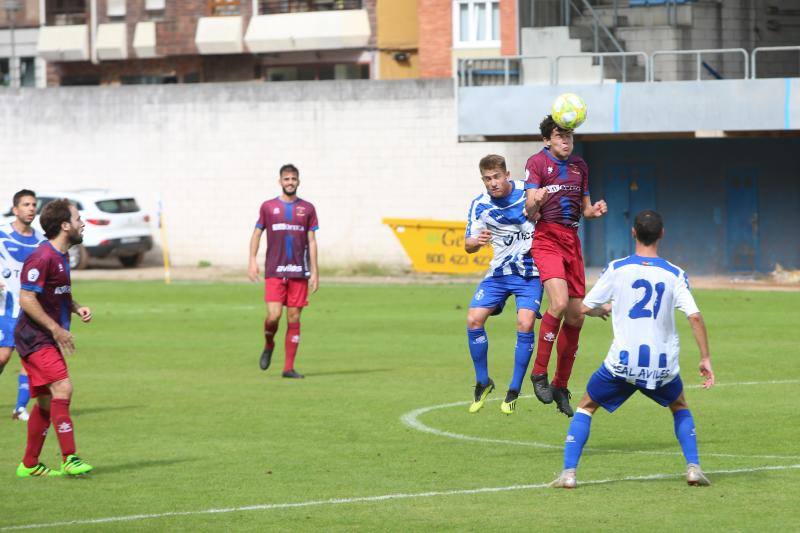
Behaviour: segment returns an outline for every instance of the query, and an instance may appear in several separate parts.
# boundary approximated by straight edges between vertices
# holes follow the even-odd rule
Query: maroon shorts
[[[304,278],[266,278],[265,287],[265,301],[281,303],[289,307],[294,307],[301,308],[308,305],[308,280]]]
[[[541,283],[554,278],[564,279],[567,283],[569,298],[583,298],[585,294],[585,275],[580,240],[576,230],[556,223],[537,222],[535,229],[532,250],[533,259],[539,271]]]
[[[66,362],[64,358],[56,346],[48,345],[32,353],[26,357],[21,359],[22,365],[28,375],[29,380],[31,397],[50,394],[48,385],[61,380],[69,378]]]

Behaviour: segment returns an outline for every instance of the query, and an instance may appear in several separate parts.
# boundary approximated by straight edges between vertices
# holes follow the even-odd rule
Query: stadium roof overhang
[[[622,135],[699,133],[699,137],[725,136],[728,132],[800,130],[800,79],[767,79],[618,83],[575,85],[558,84],[549,85],[470,86],[457,88],[458,135],[462,138],[540,137],[537,124],[549,112],[551,104],[560,93],[573,92],[583,97],[588,107],[587,120],[577,131],[582,135]]]

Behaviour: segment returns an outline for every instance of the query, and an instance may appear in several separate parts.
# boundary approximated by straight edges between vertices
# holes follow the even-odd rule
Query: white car
[[[135,267],[141,263],[144,253],[152,249],[153,243],[150,227],[150,216],[142,212],[134,196],[103,189],[85,189],[69,191],[37,191],[37,217],[32,224],[41,231],[38,216],[45,204],[57,199],[67,198],[77,206],[85,225],[82,245],[75,246],[70,249],[70,267],[76,269],[85,269],[91,257],[102,258],[117,257],[124,267]],[[8,222],[15,218],[10,208],[4,216]]]

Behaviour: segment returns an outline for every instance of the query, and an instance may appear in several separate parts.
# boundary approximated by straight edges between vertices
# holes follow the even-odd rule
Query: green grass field
[[[24,451],[25,425],[9,420],[15,396],[17,361],[0,378],[0,476],[2,480],[0,528],[82,521],[69,530],[92,531],[155,530],[477,531],[550,529],[605,530],[794,530],[800,522],[800,450],[798,426],[800,294],[769,292],[694,291],[708,325],[718,386],[709,392],[696,389],[698,353],[684,319],[679,320],[683,342],[683,375],[698,431],[702,463],[715,485],[708,488],[687,487],[681,476],[685,469],[668,412],[638,394],[613,415],[598,413],[578,474],[583,485],[573,492],[542,488],[561,468],[561,446],[569,419],[529,397],[520,400],[517,415],[504,417],[498,408],[511,373],[515,335],[513,311],[490,321],[490,371],[499,388],[481,413],[468,415],[465,402],[470,399],[474,377],[466,347],[464,319],[473,285],[324,286],[305,313],[297,368],[308,376],[303,382],[281,379],[283,322],[272,368],[267,373],[258,370],[263,312],[260,285],[81,282],[74,285],[75,298],[94,309],[94,323],[74,326],[78,352],[69,361],[75,392],[72,405],[79,454],[97,469],[84,479],[16,479],[13,472]],[[577,401],[588,378],[604,357],[611,339],[611,324],[590,318],[585,326],[571,386]],[[41,460],[50,465],[59,463],[56,437],[51,431]],[[431,407],[413,419],[430,431],[414,429],[400,420],[411,411]],[[527,379],[522,394],[532,392]]]

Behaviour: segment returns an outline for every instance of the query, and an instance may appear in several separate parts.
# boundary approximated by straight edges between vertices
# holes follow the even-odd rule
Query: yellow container
[[[484,246],[477,253],[469,254],[464,250],[466,223],[459,221],[445,221],[439,220],[386,218],[381,222],[390,226],[411,260],[414,271],[430,273],[470,274],[487,271],[493,255],[491,246]]]

